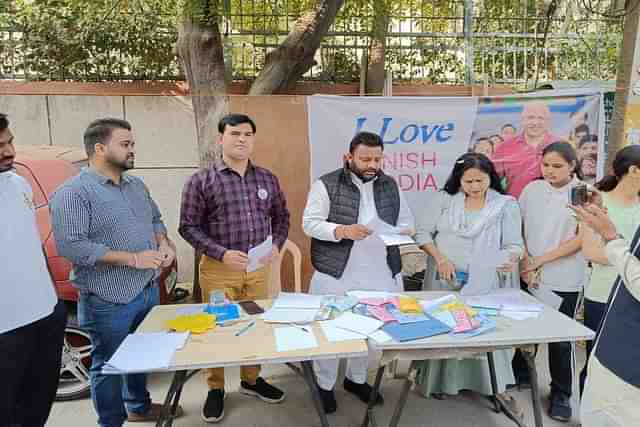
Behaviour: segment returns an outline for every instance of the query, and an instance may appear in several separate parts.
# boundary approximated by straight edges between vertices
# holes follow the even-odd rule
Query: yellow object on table
[[[419,314],[423,313],[422,309],[416,298],[410,297],[400,296],[399,301],[399,308],[402,313]]]
[[[177,332],[184,332],[189,331],[194,334],[200,334],[216,327],[216,315],[205,313],[198,313],[196,314],[182,315],[166,322],[168,328]]]

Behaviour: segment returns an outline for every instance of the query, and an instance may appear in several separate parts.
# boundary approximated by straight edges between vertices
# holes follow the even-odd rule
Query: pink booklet
[[[456,321],[456,326],[452,332],[455,333],[466,332],[475,329],[480,326],[480,323],[476,320],[469,317],[465,310],[455,310],[451,312],[453,316]]]
[[[367,309],[368,313],[375,317],[377,319],[385,323],[397,320],[382,306],[368,306]]]

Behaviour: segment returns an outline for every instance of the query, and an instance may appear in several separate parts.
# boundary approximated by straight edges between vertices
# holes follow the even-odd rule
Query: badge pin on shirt
[[[34,210],[35,210],[35,207],[33,202],[26,193],[23,193],[23,196],[25,204],[29,209]]]
[[[265,200],[268,198],[268,194],[267,190],[263,188],[259,188],[258,193],[258,198],[261,200]]]

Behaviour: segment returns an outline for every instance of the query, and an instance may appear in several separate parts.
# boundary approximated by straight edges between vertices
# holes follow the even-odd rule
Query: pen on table
[[[303,330],[305,332],[309,333],[310,331],[309,329],[303,326],[294,324],[292,323],[293,324],[289,324],[292,326],[299,329]]]
[[[242,328],[236,332],[235,331],[235,336],[239,336],[245,333],[252,327],[255,325],[255,321],[252,321],[246,325]]]

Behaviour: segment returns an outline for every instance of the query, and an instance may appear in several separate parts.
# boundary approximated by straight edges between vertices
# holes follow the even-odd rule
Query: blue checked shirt
[[[85,168],[80,173],[63,184],[56,192],[51,202],[51,210],[54,236],[59,254],[73,263],[75,276],[74,285],[82,292],[94,294],[106,301],[121,304],[130,303],[156,276],[158,271],[152,269],[140,270],[129,267],[104,264],[99,261],[109,250],[118,251],[137,252],[157,249],[155,233],[167,233],[158,208],[144,184],[138,177],[123,174],[120,185],[116,185],[110,178],[100,175],[90,168]]]

